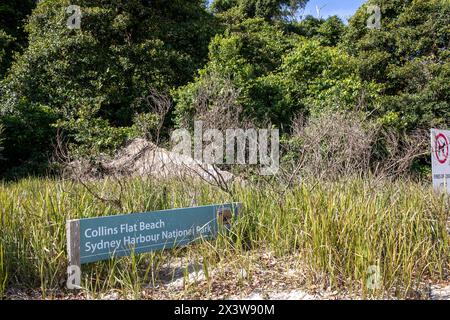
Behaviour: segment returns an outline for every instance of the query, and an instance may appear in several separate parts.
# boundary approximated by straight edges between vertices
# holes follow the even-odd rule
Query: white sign
[[[448,130],[431,129],[431,152],[432,164],[433,186],[436,189],[443,190],[447,190],[448,193],[450,193],[450,160],[449,146],[450,138],[450,131]]]

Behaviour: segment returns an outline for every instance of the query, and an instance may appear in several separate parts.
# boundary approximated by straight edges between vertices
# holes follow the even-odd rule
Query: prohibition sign
[[[447,161],[449,154],[449,146],[448,141],[444,134],[443,133],[439,133],[436,137],[435,142],[435,156],[439,163],[443,164]]]

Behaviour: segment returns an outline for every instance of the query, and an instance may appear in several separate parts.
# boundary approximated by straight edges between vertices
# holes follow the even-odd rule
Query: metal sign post
[[[450,147],[449,143],[450,139],[450,130],[431,129],[431,156],[432,164],[433,186],[436,190],[445,190],[448,194],[450,191],[447,183],[447,179],[450,175],[450,162],[449,160],[450,156],[449,152]]]

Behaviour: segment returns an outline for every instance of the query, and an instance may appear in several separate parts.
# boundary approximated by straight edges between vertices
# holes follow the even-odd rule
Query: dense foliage
[[[365,4],[352,18],[344,39],[341,45],[351,54],[358,58],[358,72],[362,79],[375,81],[383,86],[381,101],[374,113],[385,122],[403,129],[412,129],[416,127],[439,126],[447,126],[450,112],[450,1],[440,0],[407,1],[401,0],[370,0],[367,4],[381,4],[383,15],[381,30],[370,30],[364,28],[367,17]]]
[[[296,14],[308,1],[215,0],[209,10],[203,0],[150,1],[136,0],[76,0],[82,11],[81,29],[68,29],[67,22],[72,13],[66,9],[74,1],[62,0],[42,0],[23,23],[24,19],[35,4],[31,1],[4,1],[0,6],[0,124],[4,127],[4,147],[1,173],[17,174],[42,171],[51,153],[57,130],[61,130],[73,149],[82,154],[113,151],[127,139],[141,133],[138,127],[152,127],[157,119],[148,96],[153,90],[170,94],[174,107],[165,126],[182,125],[196,117],[199,96],[208,93],[207,101],[211,106],[226,93],[220,86],[229,82],[237,94],[235,104],[242,109],[241,120],[260,125],[276,124],[288,138],[292,129],[292,120],[300,115],[306,119],[319,117],[330,112],[358,112],[380,125],[404,134],[419,128],[427,129],[431,126],[447,126],[450,113],[450,52],[449,48],[450,4],[448,0],[370,0],[359,9],[346,26],[338,17],[319,19],[309,16],[298,21]],[[381,5],[381,29],[368,29],[366,23],[368,18],[367,5]]]
[[[73,13],[65,11],[71,2],[64,0],[42,0],[30,16],[26,29],[29,35],[29,45],[23,54],[17,59],[1,85],[1,110],[6,132],[5,153],[9,166],[22,165],[28,160],[48,155],[57,127],[64,129],[71,139],[86,153],[115,148],[132,132],[132,120],[136,115],[149,112],[149,106],[144,103],[150,90],[155,89],[163,91],[183,84],[190,80],[206,58],[209,40],[217,28],[214,17],[207,13],[200,0],[158,1],[145,2],[136,0],[113,1],[92,0],[78,1],[81,11],[81,29],[69,29],[66,22]],[[32,134],[35,130],[40,134]]]
[[[213,0],[212,7],[213,11],[220,13],[230,11],[235,14],[248,18],[253,18],[257,17],[267,19],[276,19],[293,17],[297,11],[305,6],[307,0]]]
[[[0,4],[0,78],[3,76],[10,65],[12,61],[12,57],[15,51],[21,51],[26,45],[26,33],[24,29],[24,23],[27,16],[35,6],[36,2],[35,0],[23,0],[19,1],[15,0],[3,0]]]
[[[335,17],[323,21],[310,17],[304,21],[280,28],[267,22],[260,18],[248,19],[230,26],[224,34],[217,35],[210,44],[209,61],[200,72],[195,82],[178,89],[176,94],[178,123],[183,123],[188,119],[192,118],[198,93],[208,82],[210,77],[230,79],[240,92],[239,103],[244,106],[244,117],[253,122],[261,124],[269,122],[280,127],[288,127],[295,114],[312,114],[332,110],[348,110],[357,106],[363,94],[369,104],[375,100],[370,98],[377,94],[379,86],[371,80],[364,81],[358,74],[358,60],[343,49],[328,45],[341,36],[338,30],[344,28],[343,23]]]

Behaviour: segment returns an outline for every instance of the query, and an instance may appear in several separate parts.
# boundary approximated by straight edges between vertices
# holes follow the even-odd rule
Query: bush
[[[378,128],[375,123],[366,120],[363,114],[353,113],[326,113],[316,117],[312,117],[306,122],[300,117],[294,122],[293,135],[287,140],[288,152],[284,157],[285,161],[302,164],[298,174],[302,177],[313,177],[319,179],[334,179],[344,176],[358,175],[363,176],[369,174],[371,167],[372,149],[377,137]]]
[[[343,113],[325,113],[307,120],[302,117],[297,117],[294,123],[292,135],[285,136],[283,140],[284,150],[283,165],[288,172],[297,173],[297,178],[329,179],[334,180],[343,176],[352,176],[367,177],[371,176],[396,178],[403,177],[421,177],[428,154],[429,135],[427,130],[418,130],[411,132],[402,132],[385,126],[378,121],[369,119],[363,112],[345,112]]]
[[[4,174],[9,170],[8,177],[17,177],[26,174],[40,174],[44,173],[47,166],[47,160],[52,151],[52,141],[56,136],[56,128],[52,127],[52,123],[55,123],[57,116],[53,110],[47,106],[35,103],[30,103],[24,99],[21,99],[14,112],[4,113],[0,118],[0,120],[4,127],[4,147],[3,156],[6,158],[1,167],[0,174]]]

